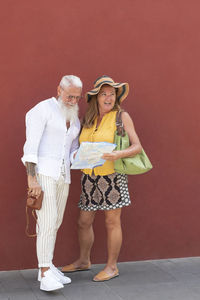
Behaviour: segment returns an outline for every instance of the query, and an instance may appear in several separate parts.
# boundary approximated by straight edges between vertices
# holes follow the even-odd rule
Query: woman
[[[95,281],[105,281],[120,275],[117,266],[117,262],[122,242],[121,215],[121,208],[130,204],[127,182],[127,176],[123,174],[117,174],[114,169],[114,161],[123,157],[131,157],[140,152],[142,148],[131,118],[127,112],[122,112],[122,120],[125,129],[128,134],[131,146],[124,150],[104,154],[102,158],[106,160],[103,166],[100,166],[93,169],[84,169],[81,180],[82,192],[79,204],[80,209],[79,228],[80,258],[73,263],[62,268],[62,272],[71,272],[85,270],[91,269],[90,254],[94,239],[93,224],[94,219],[97,210],[105,210],[105,222],[107,233],[107,241],[108,259],[105,268],[96,275],[93,279]],[[115,83],[111,77],[103,76],[94,81],[94,88],[86,94],[88,106],[83,123],[83,128],[80,137],[80,142],[108,142],[113,143],[114,138],[114,134],[116,130],[116,114],[120,109],[120,104],[128,96],[129,87],[127,83]]]

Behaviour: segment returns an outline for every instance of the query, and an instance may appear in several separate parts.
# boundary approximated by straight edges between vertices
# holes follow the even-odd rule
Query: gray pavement
[[[43,300],[47,299],[60,300],[111,300],[171,300],[200,300],[200,257],[187,258],[159,260],[118,263],[120,276],[109,281],[101,283],[91,281],[94,275],[102,269],[102,265],[92,265],[92,269],[88,271],[72,273],[69,275],[72,279],[72,283],[66,286],[61,290],[49,293],[40,291],[39,284],[36,279],[37,277],[37,270],[0,271],[0,300],[34,300],[39,299]]]

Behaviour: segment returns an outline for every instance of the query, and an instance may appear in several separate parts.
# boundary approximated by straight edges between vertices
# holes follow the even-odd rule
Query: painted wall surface
[[[74,74],[81,77],[84,83],[84,93],[93,86],[93,82],[99,75],[107,74],[119,82],[127,81],[130,85],[130,93],[123,106],[132,116],[139,137],[154,166],[152,172],[138,176],[129,176],[129,184],[132,203],[131,207],[123,209],[122,219],[124,238],[119,260],[123,261],[195,256],[200,256],[200,208],[199,193],[200,141],[199,137],[200,127],[199,117],[200,103],[200,91],[199,87],[200,71],[199,55],[200,51],[199,18],[200,4],[199,0],[126,0],[122,1],[108,0],[97,1],[91,0],[62,0],[18,1],[9,0],[2,2],[0,11],[1,27],[0,67],[1,105],[1,156],[0,206],[1,210],[0,225],[1,231],[0,270],[31,268],[38,267],[35,252],[35,240],[25,237],[25,208],[26,178],[25,169],[20,161],[25,137],[25,128],[24,119],[26,111],[38,102],[56,94],[56,89],[61,77],[67,74]],[[63,224],[59,232],[55,252],[55,264],[60,265],[70,263],[78,257],[77,223],[78,211],[77,204],[80,193],[80,171],[73,171],[71,189]],[[95,219],[95,241],[92,253],[92,263],[102,263],[106,261],[106,236],[103,213],[99,212]],[[80,116],[84,112],[86,104],[83,99],[80,105]]]

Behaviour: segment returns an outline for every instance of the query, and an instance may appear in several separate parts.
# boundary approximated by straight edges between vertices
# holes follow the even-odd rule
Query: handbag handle
[[[35,237],[37,236],[36,232],[35,234],[30,234],[28,229],[29,227],[29,222],[30,224],[29,220],[28,207],[27,205],[26,208],[26,225],[25,232],[28,237]],[[32,215],[36,222],[37,225],[37,219],[35,209],[32,209]]]
[[[36,210],[40,210],[41,209],[44,193],[42,190],[41,193],[39,197],[38,198],[32,197],[28,189],[28,196],[26,200],[26,226],[25,231],[27,236],[30,237],[35,237],[38,235],[36,234],[29,234],[29,217],[28,208],[31,208],[32,210],[32,215],[36,222],[36,226],[39,226],[37,222],[37,219]]]
[[[116,115],[116,123],[117,131],[117,135],[120,136],[124,137],[125,135],[125,131],[122,120],[121,115],[121,114],[123,111],[124,110],[119,110]]]

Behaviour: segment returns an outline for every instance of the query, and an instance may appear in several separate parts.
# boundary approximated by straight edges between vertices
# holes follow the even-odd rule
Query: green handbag
[[[133,157],[122,158],[115,161],[114,162],[114,168],[117,173],[119,173],[131,175],[135,175],[144,173],[152,169],[152,165],[144,150],[142,148],[142,151]],[[121,112],[123,111],[118,111],[116,117],[116,123],[117,129],[114,136],[114,143],[118,146],[114,149],[117,150],[123,150],[129,147],[130,145],[128,134],[125,132],[121,118]]]

